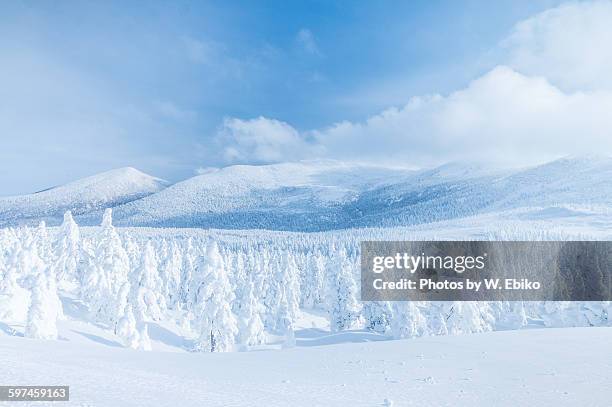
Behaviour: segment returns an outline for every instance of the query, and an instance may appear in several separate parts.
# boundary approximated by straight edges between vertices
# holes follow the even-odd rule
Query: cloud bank
[[[495,161],[510,165],[530,164],[569,154],[612,153],[612,49],[608,45],[612,39],[612,2],[592,2],[588,3],[571,3],[543,12],[517,24],[507,38],[500,43],[497,54],[501,56],[499,64],[460,90],[448,95],[431,95],[411,98],[405,106],[390,108],[361,122],[340,122],[324,128],[300,132],[287,123],[261,117],[253,120],[227,119],[220,130],[219,136],[224,140],[224,156],[228,162],[277,162],[304,158],[325,157],[350,160],[402,162],[413,165],[426,165],[460,159]]]
[[[309,142],[295,129],[287,123],[263,117],[250,120],[244,120],[229,118],[224,121],[217,134],[218,142],[223,146],[223,156],[227,163],[245,162],[268,163],[307,158],[317,153],[318,146]]]
[[[612,41],[612,1],[597,1],[595,2],[572,2],[536,15],[517,24],[510,35],[499,45],[507,54],[506,63],[513,68],[527,75],[544,76],[557,86],[569,91],[612,89],[612,49],[609,45]]]

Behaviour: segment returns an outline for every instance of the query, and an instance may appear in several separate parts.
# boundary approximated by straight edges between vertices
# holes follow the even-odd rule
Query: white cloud
[[[298,131],[285,122],[260,117],[255,119],[247,120],[232,118],[225,119],[217,135],[218,141],[224,146],[223,153],[226,162],[257,162],[264,163],[289,161],[306,157],[314,153],[313,147],[305,141]]]
[[[500,66],[474,81],[467,88],[444,97],[438,95],[414,98],[403,108],[391,108],[360,123],[343,122],[315,132],[317,142],[325,148],[326,154],[337,158],[386,159],[397,161],[403,160],[416,165],[459,159],[504,161],[509,164],[526,164],[571,153],[612,152],[612,140],[609,136],[609,130],[612,126],[612,92],[588,92],[564,93],[543,78],[525,76],[507,67]]]
[[[390,108],[361,122],[341,122],[324,129],[314,130],[301,135],[287,123],[262,118],[246,121],[235,119],[226,120],[223,131],[231,142],[226,144],[225,157],[230,162],[272,162],[324,156],[337,159],[399,163],[414,165],[428,165],[454,160],[491,161],[507,165],[520,165],[531,164],[569,154],[612,153],[612,114],[612,91],[563,92],[541,77],[529,77],[504,66],[499,66],[469,84],[466,88],[446,96],[434,95],[413,98],[403,108]]]
[[[326,128],[313,130],[301,135],[288,124],[262,118],[246,122],[237,120],[230,126],[238,135],[235,142],[226,151],[226,156],[235,161],[276,161],[296,158],[287,151],[301,152],[300,158],[322,156],[347,160],[399,162],[412,165],[427,165],[454,160],[493,161],[510,165],[535,163],[569,154],[612,154],[612,47],[612,2],[595,2],[591,3],[571,3],[542,13],[517,24],[507,39],[502,42],[500,50],[505,63],[492,69],[463,88],[446,96],[434,95],[413,98],[403,107],[392,107],[361,122],[339,122]]]
[[[320,55],[320,51],[318,47],[314,36],[312,32],[308,29],[302,28],[304,29],[299,30],[297,34],[296,39],[298,43],[301,47],[304,50],[308,53],[314,55]]]
[[[612,89],[612,18],[612,1],[596,1],[594,2],[573,2],[540,13],[517,24],[511,34],[501,45],[507,52],[507,64],[524,74],[545,76],[554,84],[568,90],[591,90],[603,88]]]

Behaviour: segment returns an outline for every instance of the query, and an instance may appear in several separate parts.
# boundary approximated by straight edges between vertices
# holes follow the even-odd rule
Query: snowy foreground
[[[495,332],[457,336],[427,337],[397,341],[369,342],[367,334],[345,333],[326,336],[329,341],[343,344],[308,347],[314,333],[310,330],[298,331],[298,347],[274,351],[223,353],[140,352],[119,347],[91,334],[91,340],[81,333],[81,341],[73,340],[46,342],[0,335],[0,383],[70,385],[71,401],[60,405],[81,406],[384,406],[608,406],[612,397],[612,360],[609,349],[612,341],[612,330],[608,328],[566,328]]]

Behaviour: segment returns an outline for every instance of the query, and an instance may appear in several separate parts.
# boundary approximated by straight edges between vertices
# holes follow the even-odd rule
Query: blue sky
[[[397,144],[431,140],[430,146],[417,151],[418,157],[407,151],[398,153],[393,160],[419,164],[461,158],[456,147],[444,148],[446,135],[454,139],[472,131],[463,124],[445,130],[431,124],[442,112],[455,114],[457,100],[480,113],[494,102],[474,107],[479,94],[498,99],[489,89],[503,89],[501,82],[540,90],[544,98],[554,99],[557,90],[570,98],[579,91],[608,90],[607,80],[594,83],[579,79],[598,77],[600,71],[587,70],[578,80],[549,69],[556,60],[576,60],[577,55],[559,56],[556,48],[542,57],[529,46],[542,40],[538,34],[576,14],[576,9],[532,21],[527,34],[515,25],[560,4],[554,1],[495,1],[455,1],[373,2],[359,1],[165,2],[146,1],[112,2],[74,1],[4,2],[0,4],[0,170],[0,196],[30,192],[112,168],[128,165],[173,181],[193,176],[199,168],[237,163],[262,163],[307,158],[363,159],[373,138],[393,133],[398,127],[411,133],[373,143],[379,160],[397,149]],[[549,115],[582,108],[582,101],[560,99]],[[504,131],[508,128],[479,122],[477,133]],[[517,128],[512,132],[542,130],[540,124],[532,128]],[[534,98],[523,94],[517,96],[517,107],[525,100]],[[376,128],[389,117],[400,121]],[[466,139],[464,144],[478,145],[481,139]],[[583,10],[587,19],[601,11]],[[603,59],[589,55],[595,66]],[[450,124],[457,115],[445,116]],[[543,139],[542,150],[551,140]]]

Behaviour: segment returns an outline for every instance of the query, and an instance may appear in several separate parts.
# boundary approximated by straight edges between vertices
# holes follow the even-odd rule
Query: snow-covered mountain
[[[16,224],[48,217],[56,217],[67,209],[73,209],[80,224],[99,224],[101,216],[99,209],[113,206],[115,223],[122,226],[195,227],[230,229],[258,229],[316,231],[362,227],[406,226],[460,218],[473,215],[521,210],[521,216],[533,218],[567,216],[596,211],[608,212],[612,204],[612,159],[605,157],[569,157],[534,167],[510,170],[498,170],[466,163],[450,163],[431,169],[418,170],[327,161],[310,161],[259,166],[238,165],[210,171],[165,188],[162,181],[130,169],[115,170],[34,195],[0,199],[0,225]]]
[[[78,180],[67,184],[28,195],[7,197],[0,197],[0,226],[5,226],[29,223],[35,223],[41,220],[45,220],[51,224],[55,224],[61,221],[64,211],[71,210],[76,215],[96,214],[103,209],[116,206],[139,199],[160,191],[167,186],[167,182],[161,179],[153,177],[130,167],[126,167],[105,172]]]
[[[308,161],[261,166],[238,165],[203,174],[178,183],[161,192],[117,208],[114,215],[119,225],[157,226],[172,227],[207,227],[236,229],[257,228],[288,230],[318,230],[333,227],[350,220],[343,212],[343,208],[358,199],[366,191],[400,182],[411,177],[415,171],[406,169],[371,166],[330,161]]]
[[[520,209],[534,216],[575,213],[577,208],[608,208],[612,203],[612,186],[608,183],[612,172],[612,158],[577,157],[560,159],[537,167],[514,170],[498,170],[462,163],[451,163],[433,169],[417,170],[363,166],[330,162],[308,162],[262,166],[234,166],[186,180],[148,197],[116,208],[115,214],[118,224],[128,226],[207,227],[226,229],[241,229],[262,228],[280,230],[316,231],[357,227],[380,227],[414,225],[487,213]]]

